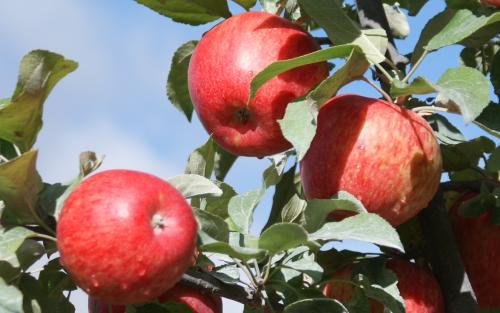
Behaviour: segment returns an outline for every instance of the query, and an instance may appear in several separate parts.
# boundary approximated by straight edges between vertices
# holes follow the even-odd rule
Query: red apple
[[[490,5],[495,6],[498,8],[500,8],[500,0],[481,0],[482,3]]]
[[[320,199],[329,198],[339,191],[346,191],[357,197],[364,205],[369,212],[377,213],[395,226],[401,224],[415,215],[428,204],[437,190],[440,180],[442,165],[440,150],[430,126],[423,118],[413,112],[382,100],[368,98],[356,95],[341,95],[331,99],[320,109],[316,134],[306,155],[301,163],[301,177],[305,194],[308,199]]]
[[[500,272],[497,268],[497,263],[500,258],[500,226],[491,224],[490,219],[490,212],[484,212],[480,216],[467,218],[458,214],[458,209],[463,202],[477,195],[477,193],[471,192],[467,192],[458,199],[454,206],[450,209],[449,214],[455,237],[463,262],[478,301],[479,306],[484,309],[491,308],[500,308]]]
[[[406,313],[444,313],[444,299],[439,285],[431,271],[425,268],[416,265],[405,260],[394,259],[387,262],[387,267],[395,273],[398,278],[397,286],[404,301]],[[328,297],[337,299],[342,302],[347,303],[351,298],[355,289],[352,284],[345,282],[351,278],[352,269],[348,267],[336,273],[331,283],[326,284],[323,290],[323,294]],[[370,299],[370,313],[384,313],[384,306],[374,300]]]
[[[77,285],[91,295],[113,304],[128,304],[142,302],[156,298],[177,283],[187,268],[192,264],[197,226],[191,209],[180,193],[165,181],[149,174],[127,170],[110,170],[96,174],[85,180],[71,193],[64,203],[57,227],[57,239],[61,263],[71,276]]]
[[[178,284],[158,298],[160,302],[175,301],[182,303],[191,308],[194,313],[222,313],[222,301],[220,297],[212,294],[204,294],[199,290],[187,287]],[[108,312],[109,305],[103,301],[90,297],[89,298],[89,313],[124,313],[125,311],[125,306],[112,306],[112,311]]]
[[[313,38],[296,25],[278,16],[262,12],[247,12],[232,17],[224,21],[205,34],[196,47],[190,61],[188,74],[189,92],[196,111],[203,125],[221,147],[234,154],[261,157],[281,152],[292,146],[283,136],[277,121],[283,117],[287,105],[291,100],[307,93],[310,89],[327,76],[328,72],[326,63],[312,64],[288,71],[270,80],[259,89],[255,97],[248,103],[250,80],[273,61],[293,58],[319,49]]]

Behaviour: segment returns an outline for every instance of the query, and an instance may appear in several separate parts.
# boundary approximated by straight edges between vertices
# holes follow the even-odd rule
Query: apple
[[[423,118],[411,111],[382,100],[368,98],[356,95],[346,94],[331,98],[319,111],[316,134],[301,164],[301,177],[306,199],[322,199],[329,198],[339,191],[346,191],[358,198],[369,212],[377,213],[396,227],[415,215],[428,204],[438,189],[442,166],[440,150],[430,126]],[[335,211],[333,217],[345,217],[345,212]]]
[[[491,224],[490,219],[490,212],[485,212],[476,217],[464,217],[458,214],[458,209],[463,202],[477,195],[475,192],[465,192],[454,204],[449,211],[450,220],[453,228],[456,241],[462,260],[478,301],[479,306],[484,309],[491,308],[500,308],[500,272],[497,268],[497,262],[500,258],[500,226]]]
[[[77,285],[90,295],[112,304],[129,304],[143,302],[156,298],[177,283],[187,268],[192,264],[197,230],[197,225],[190,207],[179,192],[164,180],[148,174],[129,170],[108,170],[94,175],[86,179],[72,191],[64,203],[57,226],[57,240],[61,265],[65,268]]]
[[[184,304],[192,309],[193,313],[222,313],[222,301],[219,296],[211,294],[204,294],[199,290],[178,284],[158,298],[159,302],[176,301]],[[106,302],[90,297],[89,298],[89,313],[124,313],[126,306],[112,306],[111,312],[108,312],[109,306]]]
[[[386,266],[395,273],[398,278],[397,286],[403,299],[406,313],[444,313],[444,299],[439,284],[430,270],[405,260],[398,259],[394,259],[387,262]],[[352,270],[350,267],[346,267],[336,273],[332,278],[332,282],[326,284],[323,289],[323,294],[328,297],[337,299],[342,302],[346,303],[350,301],[354,292],[354,286],[350,283],[345,281],[350,281]],[[369,298],[370,309],[370,313],[384,313],[384,307],[381,303]]]
[[[500,8],[500,0],[481,0],[482,3],[494,6],[498,8]]]
[[[197,45],[190,59],[188,74],[189,93],[198,116],[207,131],[222,148],[236,155],[261,157],[281,152],[292,146],[283,136],[277,121],[283,117],[287,104],[293,99],[304,95],[315,85],[327,77],[328,68],[325,62],[305,66],[288,71],[270,80],[259,89],[252,100],[248,102],[250,82],[252,78],[272,62],[297,57],[320,49],[313,38],[298,26],[281,17],[263,12],[246,12],[232,17],[219,24],[205,34]]]

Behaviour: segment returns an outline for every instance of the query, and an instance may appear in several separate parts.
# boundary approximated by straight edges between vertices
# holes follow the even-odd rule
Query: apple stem
[[[389,94],[388,94],[382,89],[378,86],[372,81],[363,76],[362,76],[358,79],[367,83],[378,91],[388,102],[393,103],[394,103]]]

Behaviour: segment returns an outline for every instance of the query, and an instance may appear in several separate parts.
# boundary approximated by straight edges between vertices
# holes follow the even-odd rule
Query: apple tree
[[[246,313],[353,312],[431,313],[500,312],[500,273],[495,262],[500,258],[500,150],[493,139],[500,137],[500,3],[495,0],[446,0],[446,8],[428,20],[411,54],[401,55],[395,39],[404,40],[412,29],[406,15],[416,16],[427,1],[356,0],[231,0],[245,11],[234,15],[227,0],[136,0],[138,9],[150,9],[188,27],[214,22],[212,30],[180,46],[173,56],[165,90],[169,100],[190,123],[195,114],[207,131],[207,140],[188,156],[185,173],[164,180],[126,169],[94,173],[103,161],[90,151],[80,154],[80,169],[71,182],[49,184],[37,173],[35,142],[42,125],[43,104],[58,81],[77,69],[78,63],[52,51],[37,50],[28,53],[21,59],[17,84],[11,96],[0,101],[0,313],[43,312],[75,312],[70,294],[79,287],[89,294],[89,312],[176,312],[221,313],[221,296],[242,303]],[[236,159],[244,157],[265,158],[268,165],[257,188],[239,194],[225,179]],[[460,66],[446,69],[435,82],[418,67],[430,53],[451,45],[460,45]],[[265,226],[257,232],[252,231],[255,209],[268,190],[274,191]],[[379,253],[335,249],[331,242],[356,240],[378,245]],[[453,121],[455,115],[482,128],[487,134],[468,141]],[[345,95],[341,88],[358,81],[379,92],[380,98],[369,98],[361,92]],[[48,261],[37,270],[32,265],[45,257]]]

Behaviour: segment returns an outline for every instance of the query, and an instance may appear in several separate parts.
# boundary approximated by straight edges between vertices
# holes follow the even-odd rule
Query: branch
[[[476,301],[475,296],[457,248],[452,229],[449,220],[447,212],[443,205],[443,191],[453,187],[454,182],[449,182],[441,185],[439,190],[427,208],[422,211],[419,215],[426,244],[427,253],[435,275],[439,282],[445,299],[447,313],[479,313],[479,308]]]
[[[185,286],[195,288],[211,294],[215,294],[250,306],[261,306],[261,301],[254,290],[235,284],[227,284],[222,282],[210,275],[211,274],[189,269],[182,277],[180,283]]]

